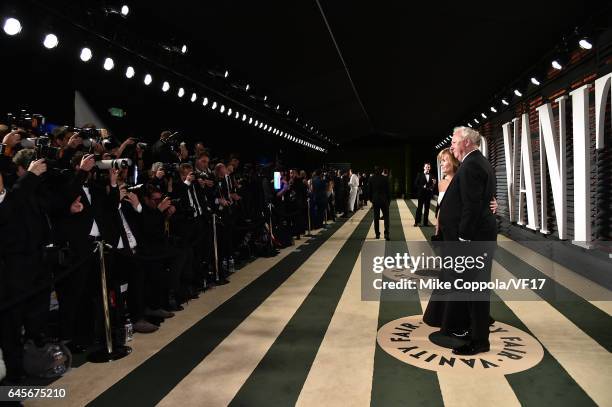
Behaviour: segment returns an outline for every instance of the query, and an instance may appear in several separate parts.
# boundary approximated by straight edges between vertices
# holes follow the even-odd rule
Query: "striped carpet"
[[[154,335],[137,335],[132,343],[133,353],[124,359],[108,364],[85,363],[54,383],[53,387],[66,389],[67,397],[60,405],[199,406],[397,406],[401,405],[446,406],[563,406],[612,405],[612,302],[585,300],[583,277],[559,265],[555,265],[555,275],[549,275],[550,260],[509,240],[495,253],[493,275],[499,277],[538,278],[547,277],[555,279],[547,290],[529,293],[534,301],[517,301],[504,298],[504,292],[494,293],[499,301],[492,301],[491,315],[500,323],[494,327],[513,329],[531,339],[541,353],[532,367],[510,374],[491,373],[486,369],[464,369],[477,359],[457,360],[457,369],[431,369],[418,367],[422,354],[407,353],[401,360],[379,344],[378,332],[404,318],[422,315],[428,299],[425,293],[415,292],[402,302],[395,301],[384,291],[379,301],[361,301],[361,252],[364,242],[374,240],[372,210],[362,209],[347,220],[334,223],[311,239],[284,250],[274,258],[258,259],[232,276],[230,284],[213,289],[187,305],[186,310],[164,323]],[[413,242],[429,239],[434,228],[413,228],[415,205],[412,201],[396,200],[390,208],[391,236],[394,245],[404,245],[406,251],[416,250]],[[28,401],[26,405],[48,405],[51,401]],[[383,243],[376,246],[382,255],[390,249]],[[564,294],[565,301],[555,301],[559,292]],[[604,287],[594,287],[608,295]]]

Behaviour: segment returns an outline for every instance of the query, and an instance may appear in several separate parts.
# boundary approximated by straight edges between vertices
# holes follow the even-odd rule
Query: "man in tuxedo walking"
[[[423,218],[423,226],[429,226],[428,217],[431,199],[432,199],[434,189],[436,186],[436,178],[430,173],[431,167],[430,163],[425,163],[423,172],[418,173],[414,183],[414,187],[417,194],[418,204],[414,226],[417,226]]]
[[[386,240],[390,240],[389,235],[389,208],[391,196],[390,191],[390,186],[388,177],[382,175],[382,171],[379,167],[375,167],[373,176],[368,180],[368,195],[373,204],[374,212],[374,224],[376,239],[380,238],[379,224],[380,212],[382,211],[384,222],[384,236]]]
[[[493,168],[479,150],[481,137],[478,132],[468,127],[459,127],[454,130],[450,151],[462,163],[447,189],[440,207],[439,221],[445,241],[456,241],[463,242],[457,249],[459,255],[468,255],[481,256],[486,253],[484,268],[460,275],[461,279],[482,282],[490,281],[491,266],[496,244],[497,230],[496,217],[488,206],[496,191],[496,180]],[[489,291],[482,291],[468,296],[465,300],[454,304],[469,314],[470,325],[468,330],[469,340],[466,344],[454,349],[453,353],[460,355],[471,355],[489,351],[489,337],[490,311]]]

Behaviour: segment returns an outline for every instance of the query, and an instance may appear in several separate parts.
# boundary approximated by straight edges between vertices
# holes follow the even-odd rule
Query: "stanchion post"
[[[309,237],[313,237],[313,235],[311,233],[311,218],[310,211],[311,213],[310,203],[310,199],[308,196],[307,201],[307,211],[308,229],[308,233],[304,236]]]
[[[218,249],[217,236],[216,219],[216,215],[214,212],[212,215],[213,238],[214,255],[215,269],[215,278],[216,282],[220,282],[219,273],[219,268]]]
[[[131,348],[127,346],[114,344],[112,338],[112,329],[110,319],[110,313],[108,301],[108,292],[106,280],[106,265],[104,255],[105,243],[102,241],[97,242],[96,250],[98,253],[99,259],[102,297],[104,317],[104,321],[106,345],[106,349],[101,349],[97,351],[93,352],[88,355],[89,362],[100,363],[121,359],[131,353]]]

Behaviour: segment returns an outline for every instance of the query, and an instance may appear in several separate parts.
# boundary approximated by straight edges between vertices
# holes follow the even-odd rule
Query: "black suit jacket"
[[[369,179],[368,184],[368,195],[373,204],[379,206],[389,206],[391,198],[390,186],[388,177],[381,175],[374,175]]]
[[[423,198],[431,197],[433,195],[433,191],[435,186],[434,184],[435,176],[430,172],[429,182],[426,178],[424,172],[419,172],[416,177],[414,184],[414,187],[418,197]]]
[[[439,221],[444,240],[459,240],[459,238],[466,240],[495,241],[497,234],[497,227],[495,215],[491,211],[489,205],[495,193],[496,187],[496,178],[493,168],[480,151],[476,150],[468,155],[463,161],[448,187],[440,206]]]
[[[110,217],[119,204],[119,191],[117,187],[112,188],[107,192],[106,187],[97,183],[93,182],[89,185],[89,191],[91,198],[91,202],[87,197],[82,187],[88,176],[87,172],[83,171],[78,171],[68,185],[66,193],[67,200],[65,217],[58,224],[63,236],[67,236],[66,237],[71,246],[76,247],[88,246],[88,237],[92,228],[95,219],[102,238],[107,241],[111,238],[109,225]],[[83,205],[83,209],[80,213],[72,214],[68,211],[71,204],[79,195],[81,197],[80,201]]]

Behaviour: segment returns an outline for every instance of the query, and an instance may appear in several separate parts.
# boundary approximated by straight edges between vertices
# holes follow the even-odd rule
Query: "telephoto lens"
[[[121,158],[119,159],[113,159],[96,161],[95,165],[99,170],[118,169],[124,169],[130,167],[132,163],[131,159],[127,158]]]

